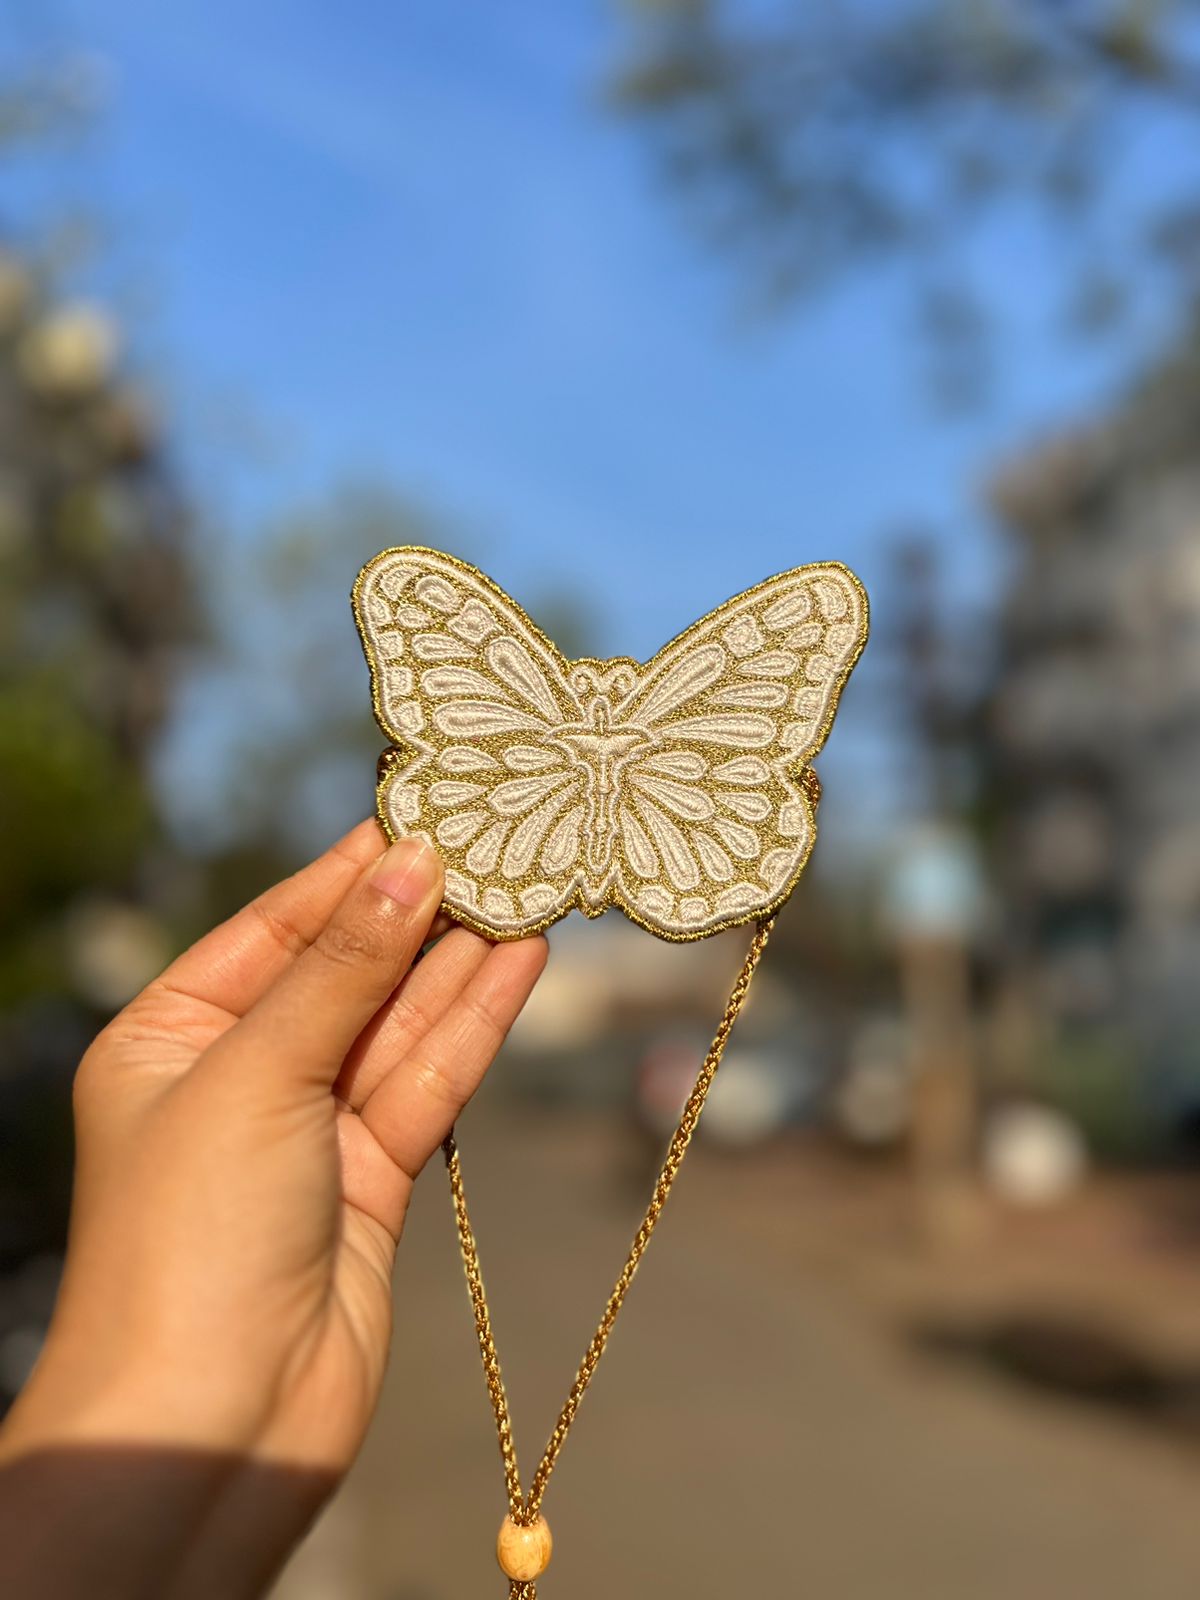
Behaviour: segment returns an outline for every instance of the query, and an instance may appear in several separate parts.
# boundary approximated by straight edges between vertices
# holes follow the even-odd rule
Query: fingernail
[[[407,836],[392,844],[372,870],[369,880],[375,888],[401,905],[415,907],[424,901],[433,887],[437,874],[437,854],[423,839]]]

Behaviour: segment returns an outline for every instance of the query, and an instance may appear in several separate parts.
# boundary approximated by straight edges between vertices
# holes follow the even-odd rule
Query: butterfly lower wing
[[[404,546],[384,551],[361,569],[352,602],[372,677],[373,702],[378,723],[396,748],[382,763],[377,796],[380,820],[391,838],[418,833],[436,846],[446,865],[446,906],[462,921],[491,937],[515,938],[547,926],[573,904],[583,811],[581,774],[551,737],[559,725],[579,719],[581,706],[566,682],[564,658],[510,597],[470,565],[422,546]]]
[[[807,861],[815,838],[817,789],[808,766],[828,735],[842,689],[865,643],[868,621],[866,595],[857,579],[838,563],[795,568],[738,596],[687,630],[654,658],[617,712],[622,723],[644,730],[646,744],[623,770],[618,808],[616,900],[633,919],[668,939],[688,940],[771,913],[788,896]]]

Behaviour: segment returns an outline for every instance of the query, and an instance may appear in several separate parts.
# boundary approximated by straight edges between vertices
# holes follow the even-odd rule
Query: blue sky
[[[808,559],[844,558],[886,606],[884,540],[899,527],[929,522],[940,531],[955,586],[967,601],[985,600],[997,582],[996,552],[979,511],[978,486],[991,465],[1025,439],[1098,404],[1147,330],[1106,351],[1063,350],[1046,326],[1061,264],[1017,219],[1001,220],[974,244],[981,271],[1006,306],[1004,379],[987,411],[950,424],[923,395],[906,294],[894,271],[862,275],[800,314],[764,327],[739,320],[735,286],[684,229],[640,136],[605,108],[602,89],[623,38],[614,0],[531,0],[521,8],[468,6],[460,0],[348,1],[235,0],[59,0],[27,10],[20,42],[90,53],[108,84],[107,109],[86,149],[40,165],[24,197],[29,206],[80,199],[114,226],[104,268],[110,291],[142,307],[139,356],[166,393],[184,458],[218,521],[245,540],[270,517],[354,478],[387,481],[439,514],[500,581],[526,599],[558,587],[587,597],[593,650],[646,656],[701,612],[769,573]],[[254,419],[254,449],[226,424],[230,413]]]

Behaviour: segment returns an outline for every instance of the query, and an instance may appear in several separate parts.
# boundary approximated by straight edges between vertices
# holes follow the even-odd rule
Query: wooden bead
[[[540,1576],[548,1565],[552,1551],[552,1537],[546,1520],[540,1516],[531,1526],[518,1525],[509,1515],[500,1528],[497,1540],[497,1557],[499,1565],[508,1578],[522,1582],[531,1582]]]

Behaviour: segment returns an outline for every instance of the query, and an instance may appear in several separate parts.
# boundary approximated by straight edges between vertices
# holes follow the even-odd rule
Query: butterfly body
[[[417,831],[433,841],[447,863],[447,909],[491,938],[517,937],[545,927],[574,907],[593,917],[613,905],[664,939],[692,939],[769,913],[786,897],[806,862],[815,834],[816,782],[809,763],[828,733],[838,696],[866,640],[867,600],[857,579],[837,563],[794,568],[726,602],[642,665],[628,658],[567,660],[505,592],[472,567],[438,551],[409,545],[383,552],[363,568],[354,590],[354,608],[371,672],[376,717],[398,752],[382,764],[377,795],[380,819],[390,836]]]
[[[550,744],[563,750],[579,770],[586,788],[586,810],[582,827],[586,843],[585,862],[591,875],[608,872],[617,832],[616,806],[622,769],[634,756],[654,747],[655,739],[651,731],[637,724],[620,722],[608,694],[599,689],[586,702],[582,721],[564,725],[547,740]],[[603,886],[594,882],[586,884],[588,902],[602,905]],[[620,680],[625,664],[596,663],[616,668],[600,681]],[[577,673],[572,676],[583,685],[587,683],[587,675]]]

